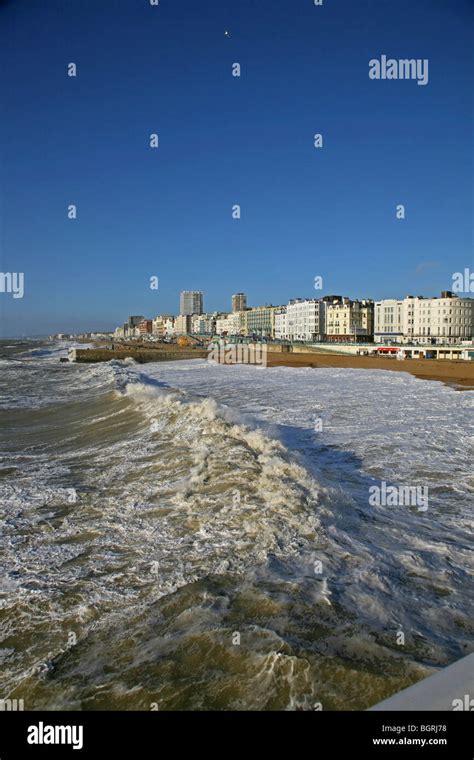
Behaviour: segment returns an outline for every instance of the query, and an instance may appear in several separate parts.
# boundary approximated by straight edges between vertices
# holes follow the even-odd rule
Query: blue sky
[[[320,8],[308,0],[160,0],[158,8],[140,0],[0,0],[1,119],[0,124],[0,271],[25,273],[25,295],[21,300],[0,292],[1,335],[13,335],[114,328],[131,314],[177,313],[180,289],[203,289],[206,310],[228,310],[232,293],[246,291],[250,305],[286,303],[289,298],[337,293],[354,297],[401,297],[407,294],[435,295],[451,286],[452,273],[472,265],[472,60],[470,51],[473,14],[471,0],[325,0]],[[429,84],[420,87],[415,81],[375,81],[368,78],[368,61],[385,54],[393,58],[429,58]],[[149,134],[159,133],[160,148],[149,148]],[[324,148],[312,147],[315,132],[323,133]],[[396,220],[396,204],[406,205],[406,219]],[[77,220],[67,219],[68,204],[77,204]],[[241,204],[241,220],[231,219],[232,204]],[[77,78],[66,76],[69,62],[77,63]],[[323,276],[323,291],[312,289],[315,275]],[[241,64],[241,78],[231,76],[232,63]],[[149,289],[151,276],[159,276],[159,291]]]

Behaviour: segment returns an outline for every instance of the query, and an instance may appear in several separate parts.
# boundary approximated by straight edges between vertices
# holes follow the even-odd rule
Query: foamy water
[[[149,709],[154,702],[162,709],[312,709],[320,701],[325,709],[362,709],[472,649],[472,512],[472,394],[396,372],[215,366],[199,360],[141,365],[128,361],[96,365],[60,365],[55,347],[51,353],[15,355],[2,363],[2,467],[0,474],[3,561],[1,658],[3,696],[22,697],[31,709]],[[390,484],[426,486],[430,491],[427,513],[408,506],[369,506],[368,489],[383,480]]]

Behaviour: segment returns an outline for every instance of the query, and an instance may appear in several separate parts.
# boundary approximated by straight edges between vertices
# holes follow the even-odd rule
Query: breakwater
[[[76,349],[70,349],[69,356],[70,361],[74,361],[80,363],[89,363],[106,362],[114,359],[121,360],[132,358],[139,363],[205,358],[207,357],[207,351],[200,349],[178,349],[172,350],[150,349],[140,349],[136,350],[128,348],[112,349]]]

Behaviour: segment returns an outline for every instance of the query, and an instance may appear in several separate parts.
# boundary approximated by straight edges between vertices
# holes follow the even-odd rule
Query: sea
[[[218,365],[201,359],[138,365],[132,359],[96,364],[61,363],[72,343],[43,340],[0,341],[0,699],[23,699],[27,710],[362,710],[473,651],[473,392],[418,379],[407,373],[373,370]],[[380,484],[427,488],[429,506],[371,504],[370,488]]]

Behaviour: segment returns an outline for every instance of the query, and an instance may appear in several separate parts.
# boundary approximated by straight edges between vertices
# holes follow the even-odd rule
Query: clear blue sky
[[[435,295],[451,286],[452,273],[472,265],[472,4],[471,0],[325,0],[321,8],[306,0],[165,0],[153,7],[145,0],[0,0],[1,153],[0,174],[0,271],[25,272],[25,298],[0,293],[1,335],[12,335],[113,328],[131,314],[177,313],[180,289],[203,289],[205,310],[229,310],[231,293],[246,291],[250,305],[286,303],[289,298],[337,293],[357,297],[401,297],[407,294]],[[373,81],[368,78],[368,61],[384,54],[394,58],[429,58],[429,85],[409,81]],[[323,133],[324,149],[313,148],[313,133]],[[77,204],[78,219],[67,220],[67,205]],[[241,203],[242,219],[233,221],[230,207]],[[396,204],[406,205],[406,220],[396,220]],[[314,276],[323,275],[324,291],[313,291]],[[149,148],[149,134],[159,133],[160,148]],[[69,62],[78,64],[77,79],[66,76]],[[233,62],[242,64],[241,78],[230,75]],[[159,291],[150,290],[149,277],[159,276]]]

